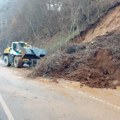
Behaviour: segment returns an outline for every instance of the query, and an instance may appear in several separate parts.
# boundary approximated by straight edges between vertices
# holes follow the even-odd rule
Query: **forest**
[[[9,0],[0,8],[1,18],[1,27],[0,33],[1,31],[0,38],[0,49],[2,50],[13,41],[26,41],[31,44],[39,47],[43,47],[49,50],[50,49],[49,45],[45,45],[50,43],[50,42],[55,43],[54,47],[58,41],[64,43],[64,39],[69,39],[77,34],[80,34],[80,32],[86,30],[87,27],[91,24],[95,23],[97,20],[99,18],[111,7],[117,2],[120,0],[109,0],[111,1],[103,0]],[[55,38],[53,37],[56,36]]]

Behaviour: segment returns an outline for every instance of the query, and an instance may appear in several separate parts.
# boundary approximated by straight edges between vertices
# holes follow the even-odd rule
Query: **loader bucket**
[[[22,56],[23,58],[32,59],[39,59],[44,56],[46,55],[46,51],[42,49],[34,48],[24,48],[22,51]]]

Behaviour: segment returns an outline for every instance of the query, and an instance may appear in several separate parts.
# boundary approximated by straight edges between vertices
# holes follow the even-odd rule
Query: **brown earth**
[[[103,88],[105,87],[110,88],[114,88],[119,85],[120,85],[120,39],[120,29],[116,30],[118,31],[114,31],[106,35],[99,37],[98,37],[91,42],[77,45],[69,44],[68,45],[63,47],[58,53],[52,56],[45,58],[40,64],[38,68],[33,73],[34,76],[49,76],[58,78],[62,78],[74,81],[78,81],[82,83],[91,87]]]
[[[83,36],[76,40],[76,39],[71,42],[70,42],[65,45],[58,51],[53,54],[48,56],[40,62],[40,65],[36,68],[32,74],[32,76],[47,76],[57,78],[61,78],[73,81],[77,81],[83,84],[87,85],[91,87],[102,88],[115,88],[120,85],[120,8],[119,4],[116,4],[116,6],[114,6],[101,18],[89,29],[88,29],[84,32]]]
[[[107,10],[105,14],[102,15],[104,16],[102,16],[93,24],[89,25],[87,29],[86,30],[81,32],[80,35],[76,36],[76,39],[73,39],[74,42],[80,43],[81,41],[85,42],[89,42],[91,41],[98,36],[106,35],[107,33],[117,29],[119,26],[120,28],[120,2],[117,2]]]

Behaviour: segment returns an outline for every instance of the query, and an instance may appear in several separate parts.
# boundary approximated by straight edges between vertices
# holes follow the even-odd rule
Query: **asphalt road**
[[[62,88],[58,88],[55,86],[51,86],[26,79],[23,77],[14,73],[15,69],[14,70],[10,70],[10,68],[5,67],[0,61],[0,120],[120,120],[120,108],[115,106],[110,105],[99,100],[91,97],[86,94],[76,91],[78,90],[73,90]]]

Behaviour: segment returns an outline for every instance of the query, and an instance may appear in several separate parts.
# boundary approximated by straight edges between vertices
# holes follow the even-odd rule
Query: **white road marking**
[[[115,105],[106,101],[93,96],[87,94],[87,93],[79,91],[78,93],[84,95],[85,95],[89,98],[93,99],[94,100],[102,103],[112,107],[116,109],[120,110],[120,106]]]
[[[113,108],[120,110],[120,106],[115,105],[104,100],[98,98],[90,95],[85,92],[79,91],[78,90],[78,94],[80,94],[86,96],[86,97],[99,102],[107,105],[112,107]],[[74,92],[74,89],[68,87],[63,85],[66,89],[73,90]]]
[[[2,106],[4,111],[7,116],[8,120],[14,120],[13,116],[8,107],[3,98],[1,94],[0,95],[0,103]]]

